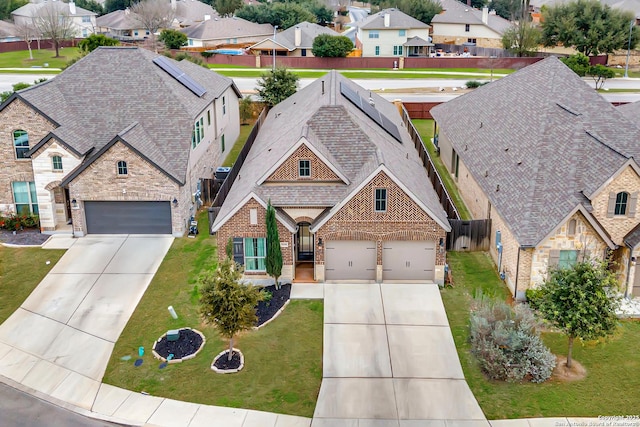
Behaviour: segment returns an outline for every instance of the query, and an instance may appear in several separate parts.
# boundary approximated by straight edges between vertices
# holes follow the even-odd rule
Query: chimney
[[[130,14],[130,10],[127,6],[124,11],[125,15],[129,15]]]
[[[177,7],[176,0],[171,0],[171,6],[172,10],[174,10],[175,11]]]
[[[389,13],[385,13],[384,16],[384,27],[389,27],[390,25],[390,15]]]
[[[299,47],[301,44],[301,31],[300,27],[296,26],[294,30],[294,43],[295,47]]]
[[[77,12],[75,3],[72,1],[71,1],[67,4],[69,4],[69,10],[71,15],[75,15]]]
[[[488,24],[488,21],[489,11],[488,7],[483,7],[482,12],[482,23],[486,25]]]

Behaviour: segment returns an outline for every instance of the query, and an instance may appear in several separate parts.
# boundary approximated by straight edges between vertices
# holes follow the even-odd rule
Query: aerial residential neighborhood
[[[103,425],[286,427],[427,426],[524,427],[570,426],[639,427],[640,377],[640,219],[637,206],[640,189],[640,57],[637,12],[632,4],[583,0],[529,3],[443,0],[381,2],[233,2],[188,0],[0,2],[0,426]]]

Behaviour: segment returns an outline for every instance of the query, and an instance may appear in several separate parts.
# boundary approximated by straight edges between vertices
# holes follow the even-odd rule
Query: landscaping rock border
[[[179,363],[188,360],[193,359],[202,349],[206,343],[206,339],[204,335],[199,331],[195,329],[186,327],[187,328],[180,328],[179,331],[190,330],[200,335],[202,339],[202,343],[196,352],[190,355],[186,356],[182,358],[177,358],[170,360],[168,360],[160,355],[156,351],[156,344],[161,341],[165,336],[166,338],[166,333],[164,334],[153,343],[152,352],[155,358],[161,360],[170,364]]]
[[[258,330],[267,325],[279,316],[284,310],[291,300],[289,298],[280,309],[268,320],[262,324],[258,326],[255,326],[251,329],[255,330]]]
[[[237,348],[233,348],[232,351],[239,354],[240,358],[240,366],[235,369],[230,369],[226,370],[215,367],[215,364],[217,360],[228,352],[228,348],[221,352],[216,356],[211,364],[211,369],[215,372],[221,374],[225,374],[236,373],[242,370],[244,366],[244,356],[242,352]]]

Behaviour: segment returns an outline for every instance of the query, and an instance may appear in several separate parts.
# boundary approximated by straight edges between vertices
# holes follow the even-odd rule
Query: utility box
[[[167,341],[169,341],[170,342],[179,340],[180,332],[179,330],[170,330],[166,332]]]
[[[215,179],[218,180],[224,181],[230,172],[231,168],[229,167],[218,167],[215,172]]]

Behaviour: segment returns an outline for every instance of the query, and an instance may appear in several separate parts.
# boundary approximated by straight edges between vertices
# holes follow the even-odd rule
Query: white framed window
[[[57,155],[55,155],[51,157],[52,163],[52,170],[55,171],[61,171],[63,170],[62,157]]]
[[[402,37],[406,36],[406,30],[404,29],[400,29],[398,34],[401,38]]]
[[[266,265],[265,261],[266,253],[266,238],[244,238],[244,253],[245,271],[250,272],[261,272],[266,271]]]
[[[83,16],[82,19],[82,23],[91,23],[91,17],[89,16]]]
[[[311,175],[311,169],[310,160],[306,159],[300,159],[299,162],[298,169],[299,173],[299,177],[310,177]]]
[[[465,24],[465,32],[469,32],[470,30],[470,24]]]
[[[210,126],[211,126],[211,112],[209,109],[207,112],[207,125]]]
[[[224,152],[225,150],[225,136],[223,133],[221,136],[221,152]]]
[[[201,118],[195,122],[193,131],[192,136],[192,148],[196,148],[202,141],[203,140],[205,135],[204,126],[204,120],[201,116]]]
[[[371,39],[379,39],[379,31],[375,30],[370,30],[368,34],[368,38]]]
[[[380,46],[375,46],[375,55],[378,56],[380,55]]]
[[[120,176],[124,176],[128,175],[128,169],[127,162],[122,160],[117,162],[117,175]]]
[[[375,212],[386,212],[387,210],[387,189],[385,188],[378,188],[376,189],[375,190],[375,204],[374,208]]]
[[[224,95],[222,98],[222,114],[225,115],[226,113],[226,98]]]
[[[39,214],[35,182],[12,182],[12,189],[15,205],[16,213],[21,214],[25,214],[29,213],[35,215]]]
[[[26,154],[29,149],[29,142],[28,133],[23,130],[15,130],[13,133],[13,138],[16,157],[18,159],[22,159],[27,158]]]
[[[626,215],[627,211],[627,207],[629,198],[629,193],[625,192],[620,192],[616,194],[616,200],[615,204],[614,215]]]
[[[401,45],[397,45],[393,47],[393,55],[398,56],[402,56],[403,54],[403,46]]]

